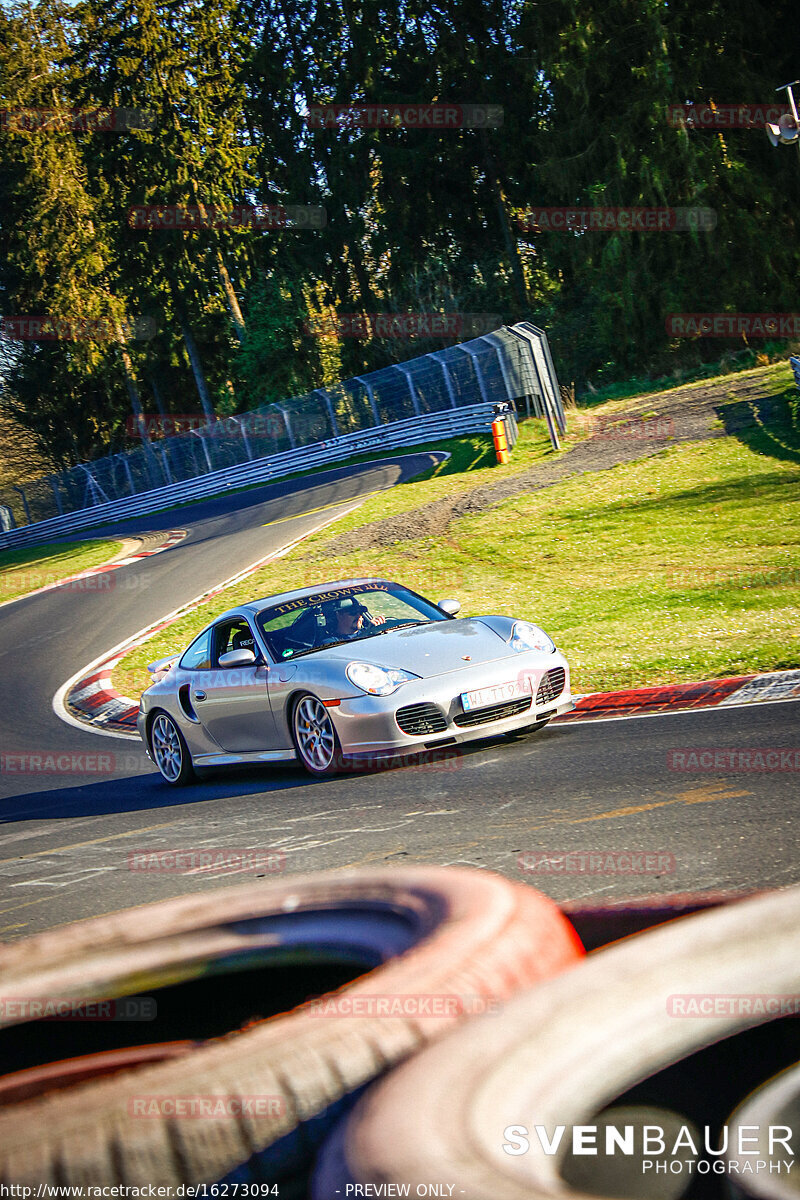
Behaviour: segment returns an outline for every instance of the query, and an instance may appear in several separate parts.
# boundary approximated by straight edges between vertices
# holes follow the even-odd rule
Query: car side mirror
[[[219,667],[224,668],[238,668],[256,664],[256,655],[252,650],[245,648],[240,648],[228,652],[220,656],[218,663]]]
[[[443,599],[438,602],[437,607],[450,616],[456,616],[460,610],[461,606],[460,602],[455,599]]]

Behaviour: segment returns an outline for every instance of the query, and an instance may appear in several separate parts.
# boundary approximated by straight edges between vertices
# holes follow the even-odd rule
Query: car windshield
[[[308,596],[292,599],[263,610],[257,619],[271,655],[277,661],[286,660],[344,643],[378,636],[400,628],[449,619],[437,606],[405,588],[385,582],[368,582],[324,591]]]

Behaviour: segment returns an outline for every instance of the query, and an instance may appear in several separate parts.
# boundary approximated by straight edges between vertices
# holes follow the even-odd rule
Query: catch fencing
[[[110,522],[155,511],[260,482],[266,482],[362,454],[422,444],[489,428],[495,404],[512,401],[521,415],[545,417],[554,447],[566,427],[560,391],[545,333],[525,322],[337,384],[170,436],[144,440],[141,447],[82,464],[35,481],[0,490],[0,548],[33,544]]]

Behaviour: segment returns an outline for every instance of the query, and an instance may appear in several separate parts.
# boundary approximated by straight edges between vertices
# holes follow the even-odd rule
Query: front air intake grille
[[[531,695],[522,698],[459,714],[454,717],[455,724],[463,728],[501,720],[517,715],[527,710],[531,705]]]
[[[563,667],[557,667],[546,672],[541,679],[537,693],[536,702],[539,707],[557,698],[563,690],[565,685],[565,671]]]
[[[421,736],[444,732],[447,728],[447,722],[443,712],[433,703],[420,703],[401,708],[396,714],[396,719],[400,728],[404,733],[414,736]]]

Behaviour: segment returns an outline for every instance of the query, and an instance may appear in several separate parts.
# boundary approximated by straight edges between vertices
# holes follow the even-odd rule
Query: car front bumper
[[[520,655],[518,660],[505,659],[441,676],[405,683],[389,697],[365,696],[346,699],[329,708],[344,754],[349,757],[361,759],[390,754],[411,754],[488,737],[526,727],[544,718],[562,714],[574,708],[570,688],[569,667],[563,655],[558,651],[545,655],[533,652]],[[524,706],[524,696],[466,713],[460,697],[463,693],[525,680],[530,702]],[[543,678],[558,670],[563,671],[563,686],[555,693],[542,685]],[[410,709],[422,710],[421,721],[409,721],[401,712]],[[405,732],[398,723],[398,713],[413,731]],[[429,712],[431,719],[426,724],[424,710]]]

